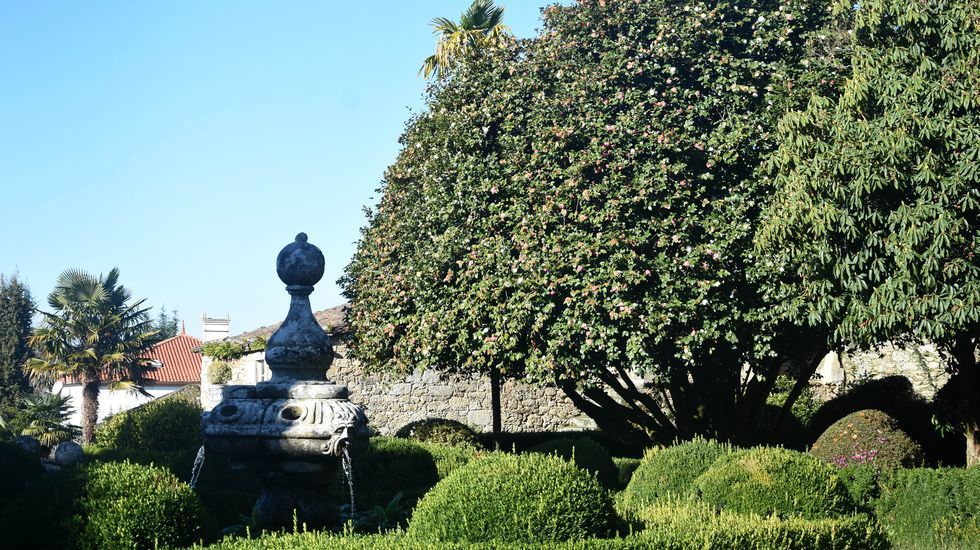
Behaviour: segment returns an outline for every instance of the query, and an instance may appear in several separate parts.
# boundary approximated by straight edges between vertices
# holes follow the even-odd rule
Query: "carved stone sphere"
[[[277,258],[277,271],[279,278],[288,286],[313,286],[323,277],[325,266],[325,259],[319,248],[307,242],[307,234],[299,233],[294,241],[283,248]]]

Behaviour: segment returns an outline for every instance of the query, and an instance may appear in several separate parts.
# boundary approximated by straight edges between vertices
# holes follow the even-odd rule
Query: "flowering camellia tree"
[[[700,434],[739,441],[751,441],[777,374],[791,361],[802,389],[825,351],[825,336],[774,321],[762,291],[768,280],[753,254],[754,224],[770,195],[771,182],[756,173],[761,159],[775,147],[775,123],[787,108],[801,105],[815,87],[832,94],[841,69],[830,32],[813,32],[826,24],[830,10],[820,0],[722,2],[592,0],[546,8],[541,36],[473,54],[452,75],[431,87],[427,111],[409,122],[399,157],[387,171],[378,207],[372,213],[342,284],[350,301],[355,353],[369,365],[404,370],[421,367],[513,377],[558,386],[605,431],[626,438],[663,441]]]

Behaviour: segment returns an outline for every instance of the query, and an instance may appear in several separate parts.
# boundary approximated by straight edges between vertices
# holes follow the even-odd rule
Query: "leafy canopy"
[[[396,162],[387,170],[380,199],[342,283],[350,300],[355,352],[369,365],[405,370],[419,367],[478,372],[499,368],[504,375],[559,385],[607,431],[666,440],[703,433],[723,438],[748,437],[784,354],[816,354],[820,338],[764,325],[760,313],[770,307],[748,273],[756,261],[753,249],[754,224],[771,191],[767,181],[756,177],[757,164],[776,146],[775,123],[786,108],[803,103],[813,87],[831,88],[842,67],[836,57],[807,61],[811,48],[824,45],[816,34],[830,12],[819,0],[712,2],[656,1],[591,1],[547,8],[541,36],[469,57],[452,76],[432,85],[427,111],[410,121]],[[642,391],[636,375],[642,375],[652,391]]]

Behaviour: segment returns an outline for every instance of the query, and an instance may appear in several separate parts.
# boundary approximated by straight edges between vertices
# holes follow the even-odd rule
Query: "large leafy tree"
[[[106,381],[111,389],[143,390],[143,374],[151,367],[144,355],[157,338],[142,299],[131,303],[131,292],[119,282],[119,271],[115,267],[105,276],[95,276],[79,270],[67,270],[60,275],[53,290],[47,298],[52,312],[42,312],[42,324],[34,332],[30,340],[39,355],[27,362],[25,367],[33,376],[50,382],[59,377],[73,377],[82,383],[82,440],[87,443],[92,441],[98,414],[99,386]]]
[[[30,389],[29,382],[22,369],[23,365],[30,356],[30,347],[28,342],[32,329],[32,318],[35,305],[28,287],[16,277],[6,278],[0,275],[0,407],[8,408],[15,404],[19,396]]]
[[[830,328],[838,344],[865,347],[885,341],[932,341],[945,350],[956,373],[950,383],[959,398],[960,417],[968,439],[968,463],[980,463],[980,375],[976,362],[977,340],[980,336],[980,57],[980,5],[974,1],[908,2],[897,0],[864,0],[841,3],[838,9],[855,17],[853,71],[838,99],[816,95],[805,109],[788,113],[781,123],[781,146],[772,159],[778,171],[778,193],[759,235],[760,248],[784,274],[778,297],[783,315],[797,323]]]
[[[775,123],[786,108],[799,104],[814,86],[833,88],[839,61],[835,55],[812,56],[816,38],[810,33],[824,24],[830,10],[819,0],[720,2],[665,0],[642,2],[606,0],[547,8],[541,37],[468,58],[451,78],[434,85],[427,112],[410,122],[401,154],[385,175],[380,204],[370,218],[343,284],[351,302],[355,352],[370,365],[399,369],[422,367],[482,373],[501,371],[505,376],[558,385],[605,430],[627,438],[666,440],[700,434],[750,441],[778,373],[790,358],[799,363],[793,373],[804,386],[826,346],[820,332],[804,334],[763,314],[770,308],[759,288],[768,281],[754,278],[753,225],[770,193],[769,181],[756,175],[759,160],[775,147]]]
[[[509,30],[503,23],[504,8],[495,6],[493,0],[474,0],[469,8],[461,14],[458,22],[442,17],[435,18],[432,22],[433,34],[437,36],[436,52],[424,61],[419,73],[428,79],[431,75],[444,76],[470,54],[489,47],[500,46],[505,43]]]

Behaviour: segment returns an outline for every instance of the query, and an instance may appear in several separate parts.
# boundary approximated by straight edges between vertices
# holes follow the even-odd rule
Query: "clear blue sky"
[[[397,140],[411,112],[421,109],[424,81],[415,73],[435,45],[428,23],[435,16],[457,17],[469,0],[353,2],[295,1],[40,2],[0,1],[0,273],[21,275],[41,305],[61,271],[72,266],[98,274],[119,266],[123,283],[151,305],[178,309],[190,334],[200,335],[202,314],[231,316],[233,334],[282,320],[289,302],[273,266],[278,251],[302,230],[325,252],[327,272],[311,299],[316,310],[343,302],[336,281],[351,257],[364,219],[362,208],[373,203],[384,170],[398,152]],[[534,36],[543,0],[503,0],[506,22],[518,36]]]

